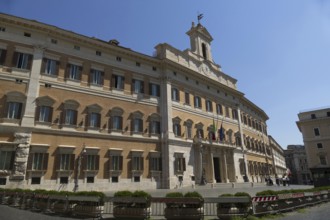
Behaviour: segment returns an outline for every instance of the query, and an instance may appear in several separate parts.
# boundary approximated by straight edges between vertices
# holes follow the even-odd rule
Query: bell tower
[[[211,62],[213,62],[213,60],[211,50],[211,42],[213,39],[212,37],[205,27],[203,26],[198,22],[197,26],[196,27],[194,22],[192,22],[192,26],[190,30],[186,33],[190,38],[191,50],[191,52],[198,56],[201,60],[207,60]]]

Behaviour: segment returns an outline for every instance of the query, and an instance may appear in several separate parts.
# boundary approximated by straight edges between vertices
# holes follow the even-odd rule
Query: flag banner
[[[222,124],[221,125],[221,126],[219,130],[219,137],[220,141],[224,141],[225,137],[224,130]]]

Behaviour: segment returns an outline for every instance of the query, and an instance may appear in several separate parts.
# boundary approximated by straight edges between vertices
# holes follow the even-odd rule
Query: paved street
[[[284,217],[277,218],[277,220],[325,220],[330,219],[330,205],[329,203],[326,203],[307,208],[302,209],[294,212],[286,213]]]

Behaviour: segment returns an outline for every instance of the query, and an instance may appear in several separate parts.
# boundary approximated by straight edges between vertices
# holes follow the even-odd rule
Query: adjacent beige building
[[[297,125],[299,129],[302,134],[306,152],[308,165],[312,175],[315,186],[330,185],[330,108],[322,108],[324,109],[319,109],[307,111],[302,112],[298,114],[299,121],[297,121]]]
[[[269,141],[270,147],[272,151],[272,163],[273,161],[272,168],[274,176],[276,175],[279,177],[283,177],[283,175],[285,175],[287,171],[287,168],[283,149],[270,134],[269,137]]]
[[[266,122],[268,118],[265,112],[249,100],[236,87],[237,80],[223,72],[220,66],[213,61],[211,46],[212,37],[202,24],[193,24],[188,32],[191,47],[183,51],[165,43],[156,46],[155,56],[149,56],[134,51],[123,46],[116,40],[105,41],[84,36],[49,25],[0,13],[0,185],[7,187],[44,188],[59,190],[103,190],[169,188],[199,184],[204,181],[211,183],[241,182],[245,181],[262,182],[265,176],[272,172],[272,155],[267,132]]]

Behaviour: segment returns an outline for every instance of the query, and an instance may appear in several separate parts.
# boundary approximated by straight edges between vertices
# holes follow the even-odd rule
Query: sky
[[[197,14],[203,14],[202,25],[207,28],[213,39],[211,45],[214,62],[221,65],[222,71],[238,80],[238,88],[250,100],[266,112],[269,117],[267,122],[268,132],[285,150],[288,144],[303,144],[302,136],[297,127],[298,113],[302,111],[329,106],[330,83],[330,1],[323,0],[178,0],[78,0],[0,0],[0,12],[33,20],[52,25],[90,37],[94,37],[104,40],[117,39],[122,46],[130,48],[135,51],[151,56],[155,50],[155,46],[160,43],[167,43],[181,50],[185,50],[190,47],[189,37],[185,34],[190,28],[193,21],[197,24]]]

